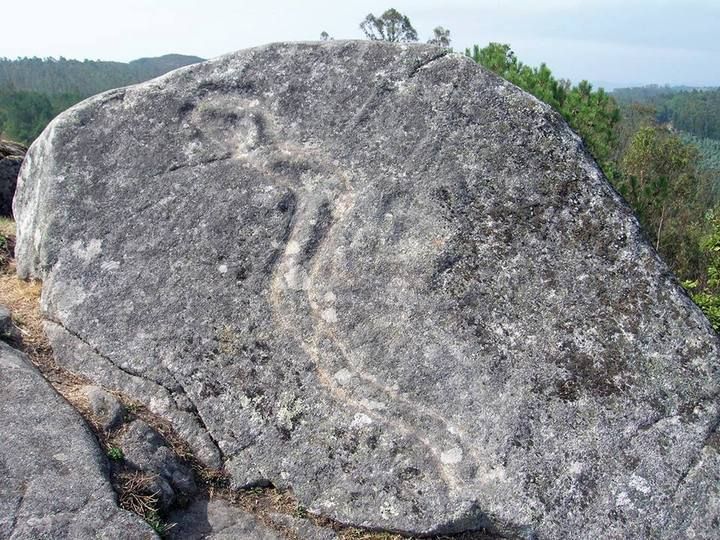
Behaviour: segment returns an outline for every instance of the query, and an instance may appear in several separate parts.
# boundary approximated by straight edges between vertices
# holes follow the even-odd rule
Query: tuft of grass
[[[150,526],[161,538],[166,536],[169,531],[175,526],[175,523],[170,523],[166,521],[156,512],[151,512],[144,516],[145,520]]]
[[[122,461],[124,458],[124,454],[121,448],[112,446],[108,448],[107,453],[108,458],[114,461]]]
[[[298,504],[295,509],[293,513],[293,517],[304,519],[302,518],[307,518],[309,514],[306,508],[299,504]]]
[[[7,238],[16,236],[16,226],[14,221],[10,218],[4,217],[0,217],[0,236]]]
[[[166,522],[159,510],[159,492],[151,490],[155,477],[138,471],[121,473],[115,479],[115,488],[119,495],[119,503],[122,508],[131,511],[140,516],[147,522],[160,537],[164,537],[175,524]]]

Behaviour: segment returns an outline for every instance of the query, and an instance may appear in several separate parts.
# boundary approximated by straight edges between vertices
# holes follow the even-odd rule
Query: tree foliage
[[[637,88],[616,89],[613,93],[624,106],[634,103],[641,103],[653,106],[656,111],[656,120],[661,123],[670,123],[676,129],[687,132],[697,137],[720,140],[720,89],[693,89],[686,87],[671,87],[650,86]]]
[[[519,61],[508,44],[491,43],[486,47],[481,49],[478,45],[466,50],[466,55],[475,61],[525,90],[559,111],[573,128],[580,134],[591,152],[608,176],[613,176],[615,167],[611,159],[616,142],[616,127],[620,119],[619,109],[613,98],[602,89],[595,91],[586,80],[573,87],[569,81],[555,79],[547,65],[543,63],[538,67],[530,67]]]
[[[706,315],[716,331],[720,332],[720,208],[707,214],[707,220],[710,226],[709,232],[701,239],[700,247],[707,260],[707,264],[704,274],[701,279],[687,280],[683,284],[689,291],[693,299]]]
[[[65,109],[81,100],[82,96],[75,94],[69,94],[49,95],[37,92],[25,91],[14,91],[0,89],[0,134],[4,138],[13,140],[27,144],[31,143],[54,117]]]
[[[408,17],[392,8],[387,10],[379,17],[369,13],[359,26],[368,39],[372,40],[394,42],[414,42],[418,40],[418,36]]]
[[[698,152],[695,147],[682,141],[679,137],[660,126],[646,126],[638,129],[621,161],[622,174],[615,185],[634,209],[645,230],[657,249],[680,277],[696,276],[703,272],[703,258],[698,246],[705,226],[703,217],[712,201],[710,179],[697,170]]]
[[[433,31],[433,37],[428,40],[428,44],[438,45],[442,47],[449,48],[451,41],[450,34],[450,30],[446,29],[441,26],[437,26]]]
[[[85,60],[81,61],[62,58],[21,58],[14,60],[0,57],[0,88],[38,92],[51,95],[67,93],[88,96],[110,89],[140,82],[156,77],[174,69],[203,60],[197,57],[180,55],[167,55],[156,58],[144,58],[127,63]]]
[[[82,61],[48,58],[23,58],[15,60],[0,58],[0,135],[29,145],[42,131],[53,117],[86,97],[105,90],[147,80],[181,66],[201,60],[197,57],[168,55],[163,57],[139,59],[127,64],[114,62]]]

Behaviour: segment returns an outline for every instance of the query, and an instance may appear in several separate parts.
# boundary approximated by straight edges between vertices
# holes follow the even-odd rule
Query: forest
[[[548,65],[530,66],[519,60],[509,44],[491,43],[484,47],[475,46],[464,51],[468,57],[527,91],[556,109],[582,138],[608,179],[633,208],[649,240],[711,321],[715,330],[720,330],[720,89],[696,89],[660,86],[620,89],[610,93],[594,88],[586,80],[576,84],[555,77]],[[56,114],[82,99],[100,91],[141,81],[200,59],[170,55],[162,58],[140,60],[126,64],[55,59],[0,59],[0,136],[30,144]],[[367,38],[391,41],[418,41],[417,34],[407,18],[395,11],[392,25],[382,19],[393,9],[378,17],[369,15],[360,26]],[[450,31],[438,26],[429,42],[446,47],[450,45]],[[321,39],[333,39],[324,31]]]
[[[14,60],[0,57],[0,135],[29,145],[56,115],[83,99],[103,91],[148,80],[180,67],[201,61],[200,57],[171,54],[155,58],[143,58],[127,63],[87,60],[83,61],[51,58],[21,58]]]

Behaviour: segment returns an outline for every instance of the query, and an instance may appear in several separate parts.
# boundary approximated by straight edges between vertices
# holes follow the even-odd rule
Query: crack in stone
[[[720,414],[716,414],[714,419],[704,437],[701,445],[690,461],[688,465],[679,478],[675,487],[672,493],[671,500],[674,502],[677,496],[678,492],[682,487],[690,473],[699,465],[702,458],[703,450],[707,447],[709,439],[714,435],[720,426]]]
[[[106,361],[112,366],[128,376],[146,381],[163,389],[173,401],[175,410],[189,414],[193,417],[201,429],[207,436],[210,440],[218,453],[221,466],[224,461],[222,452],[219,447],[218,442],[213,436],[210,430],[201,415],[194,400],[188,395],[185,389],[177,380],[171,372],[166,371],[175,381],[177,385],[177,389],[170,389],[161,383],[132,370],[120,366],[96,347],[72,330],[68,328],[62,323],[45,315],[44,320],[56,325],[68,334],[86,346],[95,354]],[[183,410],[177,407],[174,396],[178,394],[185,396],[192,405],[192,410]],[[177,428],[172,420],[161,415],[159,415],[172,423],[175,430]],[[183,436],[182,441],[188,442]]]
[[[434,55],[428,59],[422,61],[415,65],[411,70],[407,78],[410,79],[414,78],[420,70],[426,67],[432,63],[449,55],[451,51],[447,50],[444,50],[439,53]]]
[[[23,483],[22,493],[18,502],[16,508],[11,525],[10,529],[13,534],[16,528],[19,517],[20,511],[24,503],[24,500],[27,493],[28,487],[27,483]]]
[[[109,357],[101,352],[99,349],[87,341],[74,331],[65,326],[65,325],[52,317],[44,316],[43,320],[53,323],[61,328],[70,335],[86,345],[95,354],[109,362],[116,368],[129,376],[139,378],[160,386],[170,393],[172,394],[172,391],[157,381],[151,379],[131,369],[120,366]]]
[[[192,162],[188,162],[170,165],[169,167],[161,171],[154,173],[147,178],[151,179],[180,170],[188,168],[192,168],[233,159],[232,153],[228,153],[221,156],[203,160],[194,163]],[[152,202],[151,204],[147,206],[152,206]]]

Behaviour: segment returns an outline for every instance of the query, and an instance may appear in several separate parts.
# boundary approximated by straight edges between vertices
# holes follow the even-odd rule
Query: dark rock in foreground
[[[12,215],[12,203],[16,187],[17,179],[27,148],[20,144],[8,141],[0,140],[0,216],[8,217]]]
[[[156,492],[159,496],[161,507],[165,510],[173,506],[179,495],[184,500],[190,500],[197,492],[197,488],[192,471],[180,461],[159,433],[142,420],[133,420],[117,441],[124,454],[126,461],[131,465],[153,479],[153,488],[150,492]]]
[[[197,499],[185,509],[172,513],[169,518],[174,525],[169,531],[168,537],[172,540],[232,540],[236,539],[251,540],[278,540],[282,539],[276,532],[263,525],[255,516],[220,499]],[[308,538],[302,540],[313,540]]]
[[[56,119],[29,151],[16,200],[19,273],[44,279],[43,304],[48,333],[59,363],[107,388],[120,390],[169,420],[207,466],[226,466],[236,487],[268,483],[291,487],[305,508],[345,523],[421,534],[488,528],[508,535],[559,538],[718,536],[718,342],[711,328],[643,238],[636,220],[560,117],[543,104],[462,57],[433,47],[335,41],[326,44],[280,44],[248,50],[178,71],[148,83],[94,97]]]
[[[79,415],[44,379],[23,354],[0,341],[0,525],[0,539],[33,540],[40,538],[132,538],[143,539],[156,538],[155,534],[138,516],[117,507],[115,494],[107,478],[108,464],[95,439]]]

